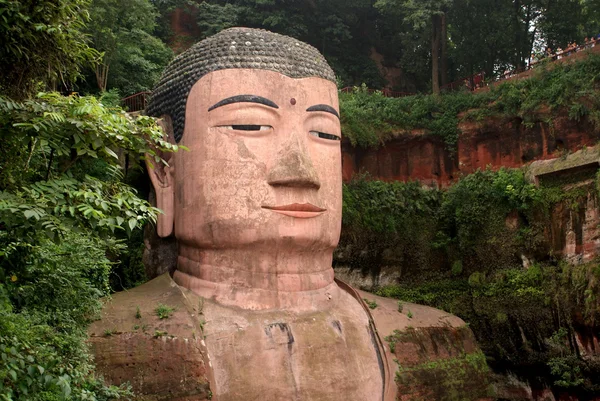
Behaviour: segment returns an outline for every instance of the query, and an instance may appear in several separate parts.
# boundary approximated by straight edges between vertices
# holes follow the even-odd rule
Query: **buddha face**
[[[173,155],[166,173],[159,181],[156,172],[150,172],[157,191],[158,206],[166,212],[159,217],[159,235],[169,235],[172,227],[179,242],[193,248],[237,248],[251,245],[258,249],[271,250],[292,247],[315,251],[334,248],[338,242],[341,224],[341,164],[339,106],[336,86],[331,81],[316,77],[296,79],[272,71],[248,69],[230,69],[210,72],[193,85],[187,101],[185,129],[181,143],[190,151],[180,151]]]

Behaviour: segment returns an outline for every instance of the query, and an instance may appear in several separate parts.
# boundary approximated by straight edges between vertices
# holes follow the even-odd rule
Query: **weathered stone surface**
[[[353,394],[355,400],[382,400],[383,383],[378,364],[378,352],[369,329],[369,319],[360,304],[343,290],[337,299],[332,299],[330,305],[319,311],[296,313],[285,310],[252,311],[229,307],[207,300],[204,306],[206,341],[214,372],[216,393],[221,401],[253,400],[260,401],[295,400],[324,400],[336,401],[345,398],[344,394]]]
[[[364,375],[363,365],[376,356],[376,352],[365,354],[364,343],[373,341],[368,334],[368,315],[361,311],[362,306],[345,291],[338,303],[323,311],[300,314],[277,311],[256,312],[224,307],[210,300],[203,300],[189,291],[178,286],[165,274],[135,289],[117,294],[107,301],[100,320],[89,328],[91,348],[96,356],[97,370],[111,384],[130,383],[140,400],[157,401],[163,400],[198,401],[211,399],[215,387],[221,387],[220,400],[264,400],[297,399],[337,400],[339,393],[349,391],[344,387],[353,386],[367,399],[381,399],[381,378]],[[397,301],[358,291],[359,296],[377,303],[377,307],[370,311],[380,338],[391,336],[399,339],[392,353],[387,341],[383,359],[391,369],[391,381],[399,366],[413,368],[437,361],[463,366],[464,355],[475,355],[478,349],[469,330],[461,319],[430,307],[406,303],[403,313],[398,312]],[[427,375],[404,374],[397,377],[410,377],[408,386],[399,379],[385,399],[414,400],[423,395],[451,389],[459,391],[460,396],[475,400],[488,382],[483,370],[476,375],[478,385],[474,389],[471,379],[459,384],[445,380],[426,380]],[[159,304],[175,309],[168,319],[159,319],[155,311]],[[472,373],[467,363],[463,369]]]
[[[175,400],[180,401],[201,401],[210,399],[209,370],[199,314],[200,302],[194,294],[178,286],[165,274],[137,288],[115,294],[111,299],[106,299],[101,319],[93,323],[89,329],[91,347],[94,355],[98,374],[102,375],[108,383],[118,385],[129,382],[140,400],[157,401]],[[173,308],[172,316],[160,320],[155,310],[160,304]]]
[[[487,400],[489,389],[489,372],[483,355],[478,348],[473,334],[464,321],[455,316],[430,307],[409,303],[402,303],[402,312],[400,312],[398,302],[392,299],[380,297],[363,291],[359,291],[362,297],[371,303],[377,303],[371,312],[380,337],[385,339],[387,357],[397,385],[397,400],[405,401],[414,400]]]
[[[145,272],[148,279],[153,279],[165,273],[171,273],[176,269],[178,252],[177,240],[172,236],[166,238],[162,238],[158,236],[154,225],[148,224],[144,230],[144,249],[142,259],[145,268]]]
[[[587,147],[573,153],[560,158],[533,162],[526,169],[526,177],[531,181],[539,185],[546,185],[557,186],[567,191],[579,190],[580,195],[573,199],[569,198],[553,206],[551,224],[546,236],[554,254],[563,258],[570,263],[577,264],[588,262],[596,257],[600,248],[600,219],[596,183],[596,175],[600,165],[600,155],[598,147]]]
[[[368,172],[371,176],[388,181],[398,180],[403,181],[418,180],[425,184],[444,187],[448,186],[462,174],[469,174],[480,168],[520,167],[537,160],[556,159],[566,152],[574,152],[585,146],[593,146],[600,137],[598,133],[587,119],[583,118],[578,122],[569,119],[567,115],[557,114],[541,113],[538,122],[531,127],[525,126],[520,119],[511,120],[493,119],[480,123],[466,121],[459,124],[460,133],[457,148],[457,154],[451,155],[440,137],[416,130],[409,134],[400,134],[380,148],[372,149],[353,148],[349,143],[343,143],[343,179],[348,180],[357,172]],[[552,118],[552,128],[545,122],[546,118]]]

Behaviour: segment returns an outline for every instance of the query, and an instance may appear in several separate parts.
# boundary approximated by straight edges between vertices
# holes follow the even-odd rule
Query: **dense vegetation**
[[[378,288],[377,293],[407,302],[415,302],[437,307],[462,317],[473,330],[492,367],[501,372],[512,372],[538,386],[549,386],[587,397],[600,391],[597,362],[582,356],[574,338],[576,330],[586,326],[596,327],[600,314],[600,304],[597,297],[600,272],[597,262],[573,266],[553,256],[549,235],[552,218],[561,207],[578,211],[586,204],[588,196],[597,197],[595,180],[586,186],[565,190],[566,180],[537,187],[526,181],[521,170],[502,169],[498,171],[480,171],[464,177],[447,191],[423,188],[416,183],[387,183],[359,178],[344,186],[344,228],[338,263],[348,263],[368,274],[378,275],[381,269],[393,269],[400,274],[399,284]]]
[[[591,54],[581,62],[569,64],[549,64],[536,70],[534,76],[528,80],[511,81],[491,87],[489,91],[473,93],[467,91],[444,94],[440,96],[422,95],[397,98],[386,97],[381,93],[370,94],[364,87],[356,87],[352,93],[340,93],[340,103],[343,133],[353,145],[363,147],[378,146],[391,138],[420,129],[429,134],[441,136],[449,148],[453,148],[457,142],[459,132],[458,125],[461,120],[485,121],[491,119],[510,119],[519,118],[526,124],[534,123],[542,110],[553,113],[563,112],[576,121],[586,116],[597,126],[600,122],[600,96],[598,90],[600,83],[600,55]]]
[[[146,117],[130,118],[122,110],[104,106],[97,98],[64,97],[55,93],[40,94],[34,99],[19,103],[0,96],[0,138],[3,144],[0,153],[0,348],[2,358],[0,369],[0,398],[8,400],[103,400],[128,393],[123,389],[106,388],[93,375],[90,357],[84,344],[87,325],[100,309],[99,297],[110,294],[109,275],[122,254],[127,253],[122,238],[155,220],[158,211],[138,196],[135,190],[123,182],[122,166],[126,157],[134,160],[163,148],[162,132],[151,118]]]
[[[163,132],[150,117],[129,117],[122,109],[109,105],[116,102],[114,94],[104,94],[100,99],[93,97],[63,96],[55,92],[37,92],[41,89],[71,88],[75,80],[104,55],[89,46],[82,32],[88,19],[88,1],[0,2],[0,24],[2,77],[0,83],[0,263],[0,400],[50,401],[67,400],[105,400],[131,397],[128,388],[108,387],[94,374],[92,360],[85,343],[87,324],[96,317],[101,305],[98,299],[111,293],[110,276],[112,271],[132,262],[134,250],[125,246],[127,238],[135,236],[144,225],[155,220],[158,212],[127,183],[138,160],[148,155],[161,163],[157,152],[177,150],[162,140]]]
[[[380,88],[385,85],[405,92],[426,92],[452,81],[483,71],[490,77],[516,67],[522,67],[529,61],[532,53],[540,53],[549,48],[566,47],[572,40],[582,44],[585,38],[600,34],[599,3],[595,0],[361,0],[346,1],[336,0],[294,1],[262,0],[217,0],[203,1],[161,0],[156,3],[161,15],[163,28],[160,37],[183,48],[193,42],[231,26],[245,26],[262,28],[296,37],[318,48],[332,65],[343,86],[366,84],[370,88]],[[188,25],[179,24],[177,33],[168,31],[170,11],[177,7],[188,16]]]
[[[62,0],[58,2],[2,0],[0,24],[0,68],[3,72],[0,82],[0,90],[14,97],[34,94],[36,89],[53,89],[91,93],[114,89],[124,96],[152,88],[172,54],[167,44],[177,52],[206,37],[232,26],[246,26],[266,29],[298,38],[318,48],[332,65],[342,87],[365,84],[371,88],[387,87],[407,92],[437,92],[444,84],[484,71],[487,79],[509,70],[522,67],[547,49],[565,48],[572,42],[583,43],[584,39],[600,34],[600,5],[597,0],[380,0],[328,1],[230,0],[191,1],[187,0]],[[35,77],[43,75],[49,88],[35,87]]]

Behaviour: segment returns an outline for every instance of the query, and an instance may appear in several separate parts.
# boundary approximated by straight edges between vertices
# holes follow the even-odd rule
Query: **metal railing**
[[[460,90],[461,88],[465,88],[471,91],[473,91],[478,88],[485,86],[485,72],[481,71],[477,73],[470,76],[450,83],[442,86],[440,88],[441,91],[451,91]]]
[[[534,68],[540,64],[550,62],[554,62],[565,58],[575,53],[592,48],[596,46],[600,46],[600,38],[596,38],[588,41],[584,45],[572,46],[555,54],[550,54],[542,59],[529,63],[526,67],[517,68],[495,77],[490,80],[485,81],[485,73],[482,71],[465,78],[463,78],[440,87],[441,91],[453,91],[465,88],[472,91],[488,86],[493,83],[509,79],[517,75]],[[148,101],[151,94],[149,91],[143,91],[127,97],[121,100],[122,105],[128,112],[135,112],[145,110]],[[415,93],[394,91],[387,89],[374,89],[368,88],[365,90],[369,93],[379,92],[385,97],[397,98],[416,95]],[[352,93],[356,89],[353,87],[344,87],[339,91],[343,93]]]
[[[391,97],[395,98],[415,95],[415,93],[392,91],[388,89],[372,89],[368,88],[365,90],[369,93],[381,92],[384,97]],[[354,92],[354,87],[345,87],[340,90],[343,93],[350,93]]]
[[[145,110],[148,100],[151,94],[152,93],[148,91],[143,91],[145,92],[140,92],[122,99],[121,102],[122,106],[129,112],[135,112]]]

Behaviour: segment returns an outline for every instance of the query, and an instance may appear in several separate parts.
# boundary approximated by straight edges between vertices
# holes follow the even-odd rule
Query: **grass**
[[[364,302],[367,304],[370,309],[373,309],[377,308],[378,305],[376,301],[370,301],[366,298],[363,298]]]
[[[159,303],[155,310],[154,309],[156,316],[160,319],[169,319],[175,310],[175,308],[162,304]]]

